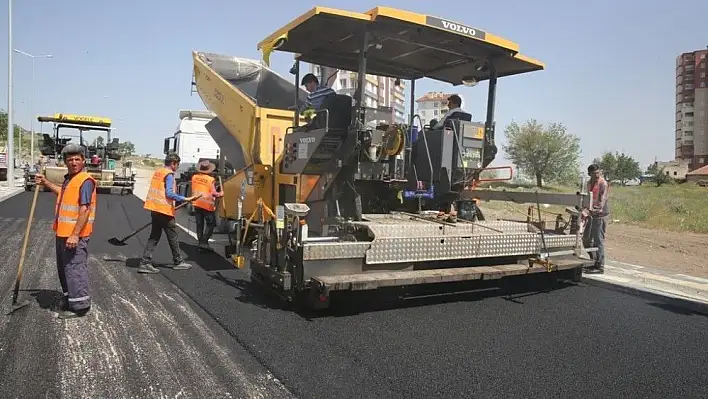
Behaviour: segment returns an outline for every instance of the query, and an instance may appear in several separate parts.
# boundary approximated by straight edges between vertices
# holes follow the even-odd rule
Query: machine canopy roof
[[[409,79],[428,78],[456,85],[471,79],[478,81],[489,79],[491,73],[481,60],[493,58],[499,78],[544,69],[544,65],[540,62],[521,55],[517,44],[488,32],[445,19],[384,7],[377,7],[365,13],[359,13],[321,7],[315,7],[274,33],[257,45],[259,50],[275,45],[277,51],[296,53],[300,61],[351,71],[358,71],[358,53],[362,43],[360,34],[366,30],[371,33],[367,57],[366,70],[368,74]]]

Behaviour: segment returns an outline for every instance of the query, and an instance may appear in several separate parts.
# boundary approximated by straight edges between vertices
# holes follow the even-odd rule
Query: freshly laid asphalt
[[[100,195],[95,233],[90,244],[93,311],[86,319],[61,321],[46,306],[59,292],[54,261],[54,244],[50,226],[54,196],[41,192],[24,275],[21,295],[33,299],[30,307],[6,317],[32,193],[23,193],[0,204],[0,288],[5,292],[0,323],[0,397],[170,397],[435,398],[511,397],[705,397],[708,390],[708,317],[676,307],[583,284],[514,291],[512,285],[498,291],[401,299],[393,295],[356,295],[335,301],[331,310],[320,314],[280,307],[279,302],[249,282],[248,270],[236,270],[218,254],[197,254],[193,237],[181,233],[182,249],[195,267],[185,272],[163,269],[160,275],[137,275],[137,261],[148,234],[147,230],[118,248],[106,243],[109,237],[125,235],[149,221],[141,201],[135,196]],[[169,263],[169,249],[163,237],[154,260]]]

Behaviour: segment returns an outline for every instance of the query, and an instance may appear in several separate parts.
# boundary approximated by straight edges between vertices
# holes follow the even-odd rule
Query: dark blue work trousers
[[[68,299],[69,310],[76,311],[90,308],[91,304],[91,298],[89,294],[88,250],[88,246],[90,237],[80,238],[76,247],[72,249],[66,248],[66,242],[67,238],[61,237],[56,237],[56,256],[58,273],[63,293]]]

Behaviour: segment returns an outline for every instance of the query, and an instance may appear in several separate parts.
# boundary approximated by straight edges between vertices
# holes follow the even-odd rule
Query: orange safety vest
[[[200,198],[193,202],[193,206],[209,211],[216,211],[215,202],[211,190],[215,179],[209,175],[201,173],[196,173],[191,180],[191,189],[192,195],[202,194]]]
[[[55,218],[52,229],[56,232],[56,236],[64,238],[71,236],[79,217],[80,201],[80,192],[82,184],[89,179],[94,182],[94,187],[91,199],[90,210],[88,221],[79,233],[80,238],[91,236],[96,210],[96,190],[95,179],[85,172],[80,172],[71,178],[66,187],[62,188],[58,194],[55,207]]]
[[[170,216],[174,216],[174,201],[167,199],[166,195],[165,182],[166,176],[175,173],[170,169],[165,167],[159,169],[153,174],[148,191],[144,204],[144,209]],[[176,185],[173,179],[173,191],[176,191]]]

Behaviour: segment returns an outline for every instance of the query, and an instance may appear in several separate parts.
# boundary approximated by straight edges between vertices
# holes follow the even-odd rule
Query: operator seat
[[[324,129],[327,125],[327,112],[323,111],[328,109],[329,117],[329,122],[328,126],[330,131],[346,131],[351,123],[352,101],[352,97],[346,95],[336,94],[326,97],[319,111],[307,126],[305,131],[309,131],[317,129]]]
[[[445,126],[447,127],[449,121],[454,120],[459,120],[469,122],[473,121],[472,120],[472,115],[469,113],[462,111],[458,111],[453,113],[446,119]]]

